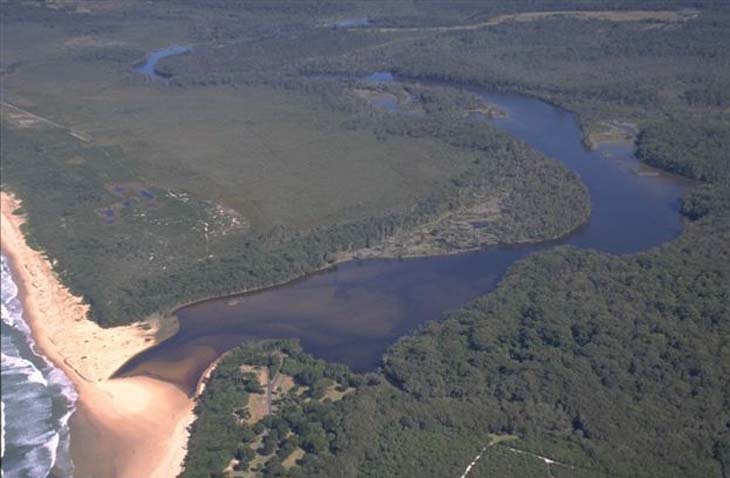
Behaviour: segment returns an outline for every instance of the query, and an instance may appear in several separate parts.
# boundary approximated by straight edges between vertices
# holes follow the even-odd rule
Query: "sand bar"
[[[173,384],[147,377],[133,377],[109,380],[110,375],[131,357],[175,333],[178,327],[174,319],[158,320],[106,329],[87,319],[88,308],[79,297],[74,296],[61,284],[44,255],[28,247],[21,229],[24,217],[12,214],[21,205],[18,200],[6,192],[1,192],[1,249],[12,263],[15,279],[20,287],[25,319],[30,325],[36,342],[41,351],[73,381],[79,394],[76,412],[71,420],[71,450],[77,469],[77,478],[90,476],[116,478],[171,478],[179,475],[188,437],[187,428],[194,420],[192,399]]]

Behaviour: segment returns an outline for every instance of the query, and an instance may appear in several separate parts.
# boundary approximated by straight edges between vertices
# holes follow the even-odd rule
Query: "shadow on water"
[[[640,166],[629,145],[613,145],[589,152],[582,143],[582,133],[573,114],[534,98],[472,89],[490,103],[507,112],[507,117],[490,120],[493,125],[548,155],[561,161],[579,176],[589,189],[592,202],[592,214],[589,222],[565,239],[521,247],[499,246],[457,255],[399,260],[374,259],[348,262],[282,286],[242,295],[205,301],[182,308],[177,313],[181,327],[177,335],[131,359],[116,375],[148,374],[173,382],[191,394],[201,374],[216,357],[245,340],[279,338],[298,338],[306,351],[326,360],[346,364],[356,371],[375,370],[388,346],[423,322],[440,319],[446,311],[454,309],[494,289],[509,266],[515,261],[537,251],[563,244],[615,254],[633,253],[653,247],[678,236],[683,228],[678,210],[685,182],[679,178],[653,171],[650,175],[636,174]]]

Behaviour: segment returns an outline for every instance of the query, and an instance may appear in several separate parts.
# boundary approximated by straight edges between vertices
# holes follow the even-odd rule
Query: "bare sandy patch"
[[[22,129],[27,128],[35,128],[44,126],[50,126],[45,119],[30,113],[22,109],[8,103],[2,103],[2,113],[3,119],[7,121],[11,126]]]
[[[304,457],[305,452],[302,448],[298,447],[282,462],[282,466],[287,470],[296,465],[297,461]]]
[[[500,219],[502,210],[500,193],[483,193],[477,193],[467,201],[468,205],[456,208],[432,221],[410,229],[397,232],[376,245],[349,253],[348,258],[354,257],[360,259],[376,257],[414,257],[440,255],[467,251],[498,243],[490,225]]]
[[[345,396],[355,391],[355,388],[349,387],[341,389],[340,385],[335,383],[327,388],[321,401],[328,399],[331,401],[339,401]]]
[[[242,365],[240,368],[241,373],[252,373],[256,375],[256,379],[263,390],[261,393],[249,393],[247,406],[249,411],[249,416],[245,421],[249,424],[253,424],[259,421],[270,413],[270,399],[268,391],[269,383],[269,373],[268,368],[261,366]]]
[[[594,150],[603,145],[612,144],[632,144],[636,139],[638,133],[638,129],[636,125],[630,122],[612,121],[602,121],[589,127],[584,141],[588,147]]]
[[[276,395],[283,395],[287,394],[290,390],[294,388],[295,384],[293,377],[284,374],[278,373],[273,381],[272,390]]]
[[[73,429],[71,448],[78,477],[111,476],[122,478],[133,478],[143,476],[151,478],[171,478],[178,475],[185,455],[189,424],[194,420],[192,400],[176,386],[153,378],[142,376],[109,380],[99,384],[81,384],[78,388],[80,395],[77,412],[71,422]]]
[[[48,127],[59,128],[66,131],[67,133],[83,142],[90,142],[92,139],[89,134],[67,127],[49,119],[35,114],[7,102],[3,102],[1,110],[3,120],[7,121],[10,126],[18,128],[29,128]]]

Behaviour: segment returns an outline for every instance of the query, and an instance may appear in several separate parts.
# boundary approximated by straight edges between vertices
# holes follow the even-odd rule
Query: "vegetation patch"
[[[644,130],[639,137],[637,155],[648,164],[688,177],[705,181],[724,182],[730,181],[730,162],[728,158],[727,146],[730,142],[730,119],[727,115],[715,116],[702,115],[697,117],[673,117],[651,125]]]
[[[304,463],[329,455],[336,446],[333,432],[344,412],[329,410],[335,404],[343,403],[365,383],[365,378],[351,373],[345,367],[330,365],[305,355],[295,343],[290,341],[276,341],[246,345],[232,351],[222,360],[211,376],[197,407],[200,414],[193,427],[190,449],[183,476],[291,476],[299,473]],[[241,408],[236,409],[234,417],[225,418],[226,404],[247,403]],[[210,436],[218,426],[226,426],[228,441]],[[253,409],[265,404],[268,397],[272,408],[264,413],[257,412]],[[235,380],[239,385],[230,388],[229,380]]]
[[[474,192],[474,197],[463,206],[439,216],[436,220],[407,230],[399,231],[370,247],[353,251],[353,256],[360,259],[372,257],[411,257],[450,254],[472,250],[498,243],[498,235],[495,231],[501,217],[499,195],[495,192]]]

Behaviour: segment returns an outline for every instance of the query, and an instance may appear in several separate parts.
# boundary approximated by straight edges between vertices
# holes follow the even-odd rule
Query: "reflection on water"
[[[178,312],[181,329],[176,336],[134,358],[119,373],[128,375],[147,373],[169,380],[192,392],[199,376],[216,356],[246,339],[298,338],[306,351],[327,360],[346,364],[358,371],[375,369],[387,347],[422,323],[441,318],[443,314],[493,289],[510,264],[531,253],[561,243],[617,254],[631,253],[652,247],[680,235],[682,226],[678,210],[683,184],[680,179],[666,175],[639,175],[634,172],[639,165],[628,146],[610,146],[597,151],[587,151],[581,142],[582,133],[573,114],[532,98],[473,90],[507,113],[508,117],[491,120],[492,124],[550,156],[559,160],[579,175],[590,191],[593,209],[589,223],[567,238],[547,244],[519,247],[492,247],[479,251],[457,255],[403,260],[375,260],[353,261],[283,286],[237,297],[212,300],[185,307]],[[392,76],[376,76],[374,81],[392,81]]]

